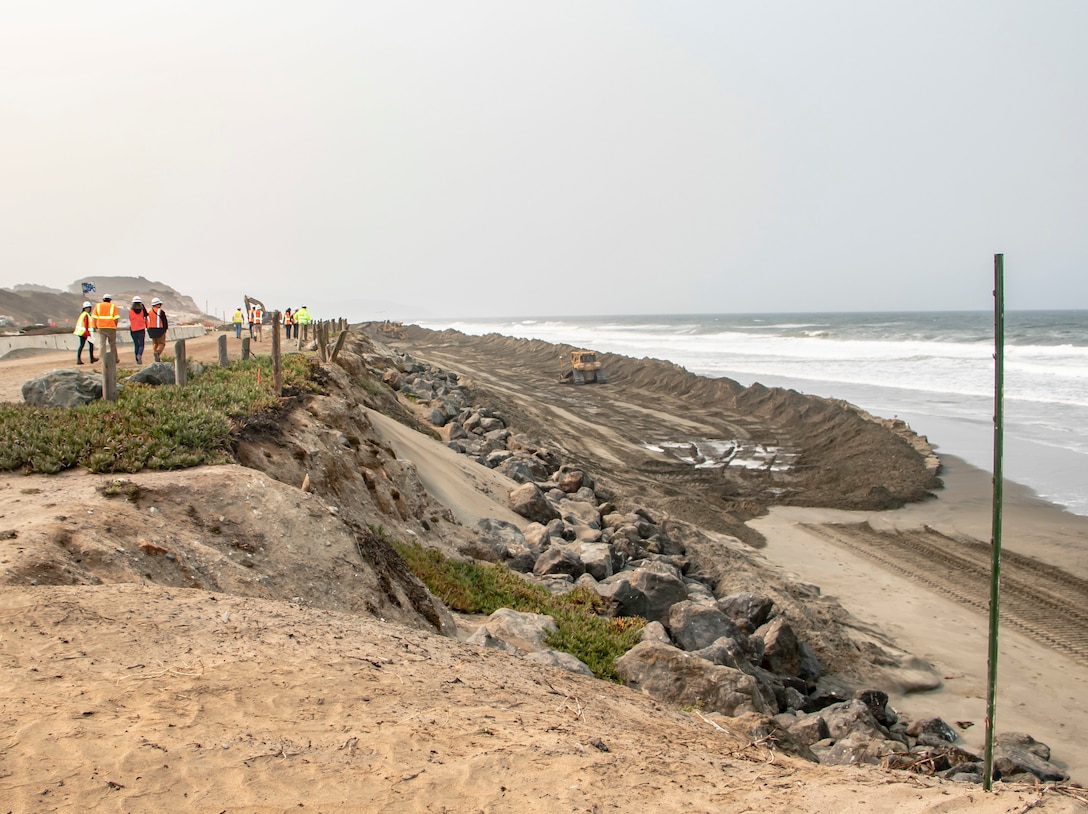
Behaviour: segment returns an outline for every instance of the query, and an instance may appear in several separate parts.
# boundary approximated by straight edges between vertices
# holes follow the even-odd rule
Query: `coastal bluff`
[[[664,812],[729,809],[819,811],[856,806],[905,811],[1081,810],[1074,799],[1013,785],[983,799],[974,786],[860,766],[828,767],[785,753],[753,722],[662,703],[643,693],[457,639],[485,620],[453,617],[397,562],[385,539],[416,540],[457,557],[486,548],[480,519],[526,526],[509,502],[519,482],[449,446],[453,421],[437,427],[429,400],[413,394],[409,356],[451,373],[470,389],[473,409],[497,412],[512,435],[552,454],[558,467],[583,472],[588,483],[622,514],[638,506],[653,517],[671,545],[725,596],[743,584],[769,594],[815,651],[823,674],[861,680],[877,657],[894,657],[894,644],[867,630],[870,649],[859,653],[856,634],[866,626],[849,619],[815,588],[782,577],[765,564],[743,522],[773,504],[821,505],[825,497],[858,507],[922,500],[940,484],[926,459],[898,429],[832,404],[710,391],[683,370],[637,359],[648,400],[625,391],[623,366],[610,368],[616,390],[558,386],[555,350],[540,350],[541,368],[487,350],[459,361],[450,344],[394,347],[352,336],[335,363],[321,366],[321,393],[288,395],[280,413],[250,420],[238,435],[236,465],[115,477],[73,472],[51,477],[10,474],[0,479],[4,527],[2,715],[14,722],[0,764],[15,809],[92,807],[119,811],[174,804],[205,810],[261,805],[347,811],[428,810],[554,811],[636,806]],[[795,431],[794,418],[830,418],[811,438]],[[211,338],[192,342],[192,359],[213,358]],[[649,433],[627,429],[627,416],[642,416]],[[706,417],[684,392],[706,394]],[[399,365],[400,390],[382,381]],[[705,466],[717,456],[739,462],[735,466]],[[840,486],[821,485],[820,470]]]

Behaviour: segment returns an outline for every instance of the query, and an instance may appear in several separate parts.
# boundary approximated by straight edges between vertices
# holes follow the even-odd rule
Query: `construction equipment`
[[[596,352],[585,350],[571,350],[570,355],[570,368],[563,373],[563,381],[576,385],[582,385],[588,383],[602,384],[607,382],[606,374]]]

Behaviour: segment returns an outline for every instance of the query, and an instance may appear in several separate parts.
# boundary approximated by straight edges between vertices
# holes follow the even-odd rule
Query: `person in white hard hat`
[[[99,303],[95,305],[91,313],[92,328],[97,335],[101,336],[101,348],[103,353],[107,352],[106,345],[112,351],[116,360],[117,348],[117,339],[116,335],[120,314],[110,294],[106,294]]]
[[[79,347],[77,351],[77,365],[83,365],[82,355],[85,344],[90,352],[90,363],[95,365],[96,361],[94,353],[93,334],[91,316],[92,302],[84,301],[73,333],[79,337]]]
[[[151,310],[147,315],[146,321],[148,337],[152,340],[154,359],[157,363],[161,361],[161,355],[165,348],[168,325],[168,318],[163,308],[161,299],[156,297],[151,300]]]
[[[137,364],[142,364],[142,357],[144,349],[148,313],[145,309],[140,296],[134,296],[129,312],[130,334],[133,342],[135,359]]]

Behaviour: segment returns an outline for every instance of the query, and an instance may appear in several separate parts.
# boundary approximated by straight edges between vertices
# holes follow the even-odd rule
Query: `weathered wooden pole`
[[[994,254],[995,300],[994,324],[995,328],[995,381],[994,404],[993,480],[990,605],[989,610],[989,634],[983,786],[986,791],[992,790],[998,653],[998,642],[1000,611],[1000,573],[1003,491],[1003,391],[1004,333],[1003,254]]]
[[[177,386],[185,386],[187,383],[187,370],[186,347],[185,339],[180,339],[175,341],[174,347],[175,351],[175,358],[174,362],[175,372],[175,382]]]
[[[273,394],[277,396],[282,395],[281,339],[280,332],[280,311],[273,311],[271,315],[272,343]]]
[[[105,401],[113,402],[117,400],[118,391],[117,388],[117,357],[115,346],[107,347],[104,343],[102,356],[104,381],[103,388],[103,397]]]
[[[227,351],[227,337],[225,334],[221,334],[218,338],[218,364],[222,367],[227,367],[229,363]]]
[[[250,359],[251,337],[245,337],[242,339],[241,352],[241,358],[243,361]]]
[[[315,332],[320,358],[323,364],[328,361],[327,336],[327,323],[323,321],[316,326]]]
[[[343,346],[348,333],[346,330],[341,330],[338,336],[334,347],[330,356],[330,362],[335,362],[339,353]]]

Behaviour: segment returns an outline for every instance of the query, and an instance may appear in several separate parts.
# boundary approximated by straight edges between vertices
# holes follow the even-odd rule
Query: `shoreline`
[[[869,523],[879,531],[898,531],[926,526],[950,534],[990,541],[992,515],[991,474],[953,456],[942,456],[944,487],[933,499],[888,512],[860,512],[775,506],[766,516],[748,522],[765,536],[768,544],[760,552],[767,560],[804,581],[814,583],[861,620],[877,626],[908,651],[929,661],[943,678],[940,689],[912,694],[890,693],[892,706],[912,716],[939,714],[950,724],[972,722],[970,728],[955,727],[970,749],[981,749],[984,737],[988,634],[988,617],[940,595],[857,554],[805,531],[799,523]],[[997,731],[1025,731],[1051,747],[1055,760],[1076,780],[1088,777],[1088,714],[1078,700],[1088,691],[1088,667],[1003,624],[999,632]],[[1041,499],[1026,487],[1006,480],[1003,516],[1003,550],[1025,554],[1088,580],[1088,554],[1082,541],[1088,538],[1088,519]]]

